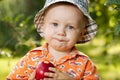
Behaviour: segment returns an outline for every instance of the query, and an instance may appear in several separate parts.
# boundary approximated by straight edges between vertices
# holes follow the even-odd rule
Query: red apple
[[[47,61],[42,61],[44,62],[41,62],[38,66],[36,70],[36,75],[35,76],[36,80],[44,79],[45,78],[49,78],[46,76],[44,76],[44,73],[47,72],[53,72],[49,70],[49,67],[55,67],[53,64]]]

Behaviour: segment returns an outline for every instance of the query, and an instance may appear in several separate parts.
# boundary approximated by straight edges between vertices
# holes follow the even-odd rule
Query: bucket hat
[[[42,19],[43,21],[45,11],[49,6],[58,2],[66,2],[71,3],[76,6],[79,8],[77,9],[80,9],[85,16],[86,16],[88,20],[88,24],[85,28],[85,30],[84,34],[83,34],[79,37],[81,37],[81,41],[80,39],[77,43],[84,43],[88,42],[93,39],[97,32],[97,24],[96,23],[91,17],[88,10],[88,0],[46,0],[44,7],[37,13],[34,19],[34,23],[36,28],[37,28],[38,33],[40,33],[41,35],[42,31],[40,31],[40,29],[42,25]]]

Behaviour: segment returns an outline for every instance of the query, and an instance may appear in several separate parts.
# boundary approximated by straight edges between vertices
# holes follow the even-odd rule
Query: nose
[[[65,34],[66,36],[65,29],[61,27],[57,30],[57,34],[61,36],[65,36]]]

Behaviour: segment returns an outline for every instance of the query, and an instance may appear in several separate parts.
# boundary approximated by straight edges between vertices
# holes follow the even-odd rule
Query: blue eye
[[[53,23],[53,26],[58,26],[58,23]]]
[[[72,26],[68,26],[68,29],[74,29],[74,27]]]

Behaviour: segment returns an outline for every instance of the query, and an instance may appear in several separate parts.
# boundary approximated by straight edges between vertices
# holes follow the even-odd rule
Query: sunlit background
[[[28,51],[38,46],[41,46],[44,42],[44,40],[39,36],[34,27],[34,23],[33,22],[35,14],[41,9],[43,5],[45,0],[0,0],[0,80],[5,80],[6,76],[8,75],[10,71],[16,63],[16,62],[20,60],[20,58],[24,56]],[[120,1],[118,0],[107,0],[107,3],[106,2],[106,0],[89,0],[91,1],[89,6],[90,6],[89,10],[91,15],[96,21],[98,25],[98,32],[94,39],[90,42],[85,44],[80,44],[76,45],[79,50],[87,54],[95,64],[97,66],[101,79],[102,80],[120,80],[120,14],[119,16],[120,10]],[[117,1],[119,2],[114,2],[110,4],[111,1]]]

